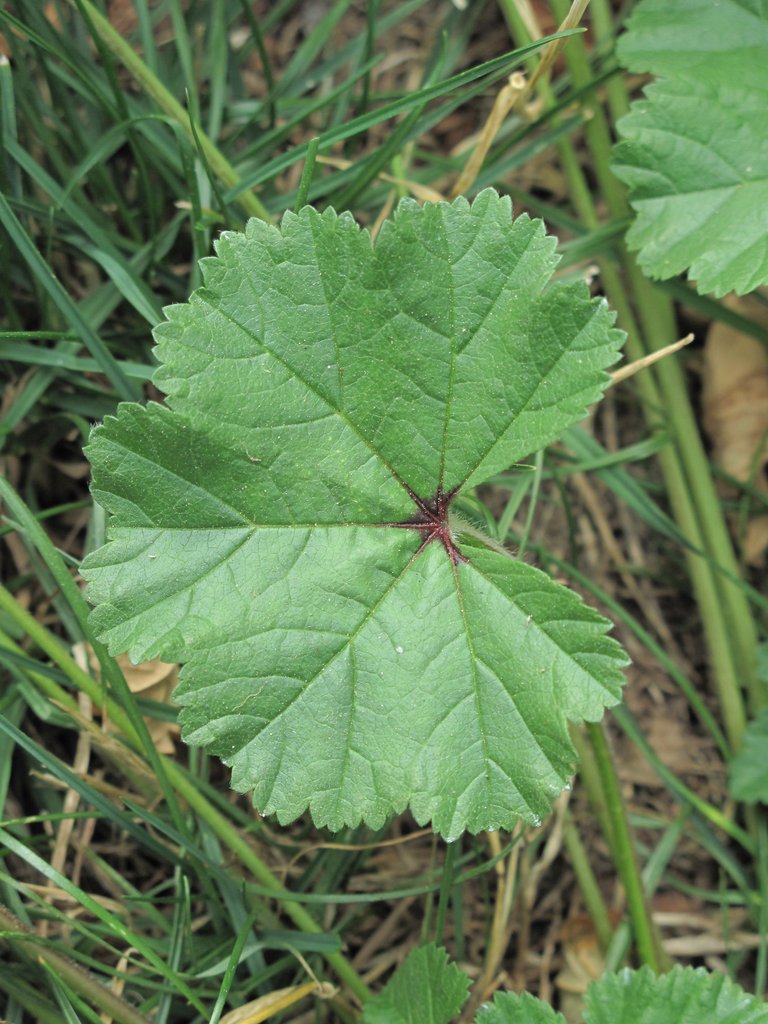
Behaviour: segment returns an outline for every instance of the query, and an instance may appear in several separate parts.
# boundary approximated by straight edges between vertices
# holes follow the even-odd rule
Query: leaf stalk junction
[[[437,540],[443,545],[452,563],[456,565],[460,562],[468,562],[467,558],[462,555],[456,544],[450,525],[448,513],[449,507],[458,489],[446,493],[440,486],[434,497],[425,501],[405,485],[418,510],[417,515],[411,520],[393,525],[403,528],[418,529],[422,534],[423,540],[416,554],[420,554],[430,543]]]

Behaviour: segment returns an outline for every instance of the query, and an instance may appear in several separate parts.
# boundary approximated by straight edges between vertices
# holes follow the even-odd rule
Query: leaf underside
[[[222,234],[215,258],[203,261],[204,286],[184,305],[171,307],[155,335],[160,366],[154,381],[168,395],[167,406],[126,404],[94,431],[89,449],[96,497],[112,514],[108,543],[84,562],[94,630],[113,652],[185,663],[177,695],[186,742],[202,745],[231,766],[234,789],[252,792],[258,810],[287,823],[309,808],[317,825],[377,827],[407,807],[446,836],[539,819],[562,788],[574,762],[566,722],[596,719],[619,698],[626,656],[606,633],[610,623],[541,572],[477,541],[455,536],[447,518],[452,498],[550,442],[598,399],[623,338],[603,300],[591,300],[584,285],[548,284],[557,258],[540,222],[511,216],[510,201],[487,189],[470,205],[464,200],[421,207],[405,199],[373,245],[350,216],[310,210],[285,215],[281,229],[251,220],[244,234]]]
[[[665,0],[643,0],[634,9],[618,47],[619,59],[629,69],[663,76],[617,125],[623,140],[614,148],[615,172],[630,188],[630,202],[638,215],[626,237],[631,248],[639,249],[639,262],[649,276],[666,279],[687,269],[701,293],[749,292],[768,280],[768,133],[764,130],[768,103],[768,5],[762,0],[685,0],[671,5]]]

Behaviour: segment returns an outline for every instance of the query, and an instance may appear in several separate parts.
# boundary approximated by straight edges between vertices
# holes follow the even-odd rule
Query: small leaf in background
[[[614,974],[607,974],[590,984],[586,994],[583,1024],[768,1024],[768,1005],[745,991],[724,975],[697,968],[676,966],[668,973],[659,976],[646,966],[636,971],[628,968]],[[448,965],[447,954],[441,948],[426,946],[412,952],[381,993],[365,1003],[362,1024],[447,1024],[458,1012],[465,998],[469,980],[455,965]],[[528,993],[498,992],[491,1003],[480,1007],[473,1024],[566,1024],[566,1018],[546,1003]]]
[[[566,1019],[547,1004],[527,993],[520,995],[512,993],[498,993],[492,1003],[481,1008],[476,1017],[475,1024],[566,1024]]]
[[[768,1005],[750,995],[724,975],[704,970],[677,966],[668,974],[656,975],[647,967],[634,971],[628,969],[606,976],[591,986],[587,994],[585,1024],[689,1024],[768,1024]]]
[[[768,498],[768,348],[758,340],[724,323],[716,321],[709,330],[705,346],[702,403],[704,423],[713,445],[713,462],[734,478],[750,485]],[[744,560],[751,565],[762,564],[768,546],[768,513],[750,517],[743,541]],[[758,296],[741,298],[731,297],[725,300],[725,306],[768,328],[768,304]]]
[[[734,799],[752,803],[760,802],[768,805],[768,710],[763,709],[758,715],[756,719],[748,723],[744,734],[743,747],[733,758],[729,767],[729,788]]]
[[[421,206],[405,199],[373,243],[350,216],[306,209],[275,227],[253,220],[243,234],[223,233],[216,258],[203,261],[205,284],[157,330],[158,383],[168,394],[168,407],[125,404],[94,431],[88,452],[94,469],[94,495],[112,514],[108,544],[85,560],[94,629],[114,653],[186,663],[177,695],[186,742],[204,746],[231,766],[233,788],[252,793],[258,810],[288,823],[309,808],[316,824],[336,830],[364,822],[376,828],[406,807],[446,837],[540,820],[566,782],[575,759],[567,722],[597,719],[619,699],[626,656],[607,632],[611,624],[542,572],[467,535],[449,517],[453,498],[555,439],[599,398],[623,339],[603,299],[591,299],[584,284],[549,283],[557,257],[541,221],[512,217],[510,201],[487,189],[474,200]]]
[[[412,951],[381,992],[371,998],[365,1003],[362,1024],[449,1024],[460,1011],[466,999],[469,986],[469,978],[454,964],[448,963],[448,956],[444,949],[428,944]]]
[[[768,11],[764,5],[740,1],[670,3],[666,0],[642,0],[633,9],[617,48],[619,59],[630,70],[663,76],[645,90],[646,99],[635,102],[617,127],[623,140],[614,149],[614,171],[630,188],[630,203],[638,214],[626,237],[631,248],[639,249],[639,264],[650,277],[666,279],[688,269],[701,293],[749,292],[768,280],[768,134],[764,128],[768,98]]]

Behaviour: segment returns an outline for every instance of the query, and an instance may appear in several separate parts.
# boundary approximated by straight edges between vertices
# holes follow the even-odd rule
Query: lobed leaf
[[[458,1014],[466,999],[470,979],[454,964],[448,962],[448,955],[443,948],[428,944],[412,950],[382,991],[369,999],[364,1006],[362,1024],[449,1024]]]
[[[755,996],[750,995],[726,976],[699,968],[675,966],[668,974],[657,975],[647,967],[636,970],[626,968],[616,974],[607,974],[590,984],[585,995],[583,1024],[749,1024],[768,1024],[768,1006]],[[461,1008],[468,980],[453,964],[449,965],[444,950],[429,946],[412,952],[381,993],[371,998],[364,1011],[362,1024],[446,1024]],[[546,1003],[528,993],[497,992],[492,1002],[481,1007],[474,1019],[476,1024],[565,1024],[565,1018]]]
[[[606,976],[590,985],[586,995],[585,1024],[667,1024],[671,1021],[681,1024],[768,1024],[768,1006],[756,997],[748,994],[725,975],[707,972],[704,968],[678,967],[663,975],[656,975],[647,967],[634,971],[628,969]]]
[[[646,99],[636,102],[617,126],[623,140],[615,148],[615,173],[630,187],[630,202],[638,215],[626,238],[630,247],[639,250],[639,263],[649,276],[666,279],[688,269],[701,293],[749,292],[768,280],[768,138],[765,131],[765,112],[768,101],[768,7],[763,0],[685,0],[671,5],[664,0],[642,0],[634,9],[618,45],[619,58],[628,69],[664,76],[646,90]]]
[[[496,993],[492,1003],[486,1005],[480,1009],[475,1019],[475,1024],[566,1024],[565,1018],[546,1003],[528,993],[507,993]]]
[[[678,0],[672,5],[665,0],[642,0],[633,7],[626,24],[626,31],[619,39],[617,49],[621,63],[632,71],[670,77],[684,76],[706,78],[711,81],[729,82],[748,69],[758,74],[768,36],[768,4],[761,0]]]
[[[95,632],[114,652],[186,663],[177,692],[186,742],[203,745],[231,766],[234,789],[251,792],[260,811],[287,823],[309,807],[316,823],[336,829],[364,821],[375,828],[405,807],[446,836],[539,819],[564,784],[574,760],[567,722],[599,719],[605,706],[618,702],[626,659],[602,617],[539,571],[477,541],[458,537],[449,515],[452,498],[556,438],[598,399],[622,340],[603,301],[590,299],[584,285],[548,284],[556,259],[541,222],[511,217],[510,201],[487,189],[473,203],[401,204],[374,246],[349,215],[310,210],[286,215],[280,229],[252,220],[244,234],[222,234],[215,258],[203,262],[204,285],[156,331],[161,366],[154,380],[168,394],[168,407],[127,404],[92,433],[93,495],[112,513],[108,544],[85,561]]]
[[[768,760],[765,755],[768,748],[768,709],[762,709],[755,718],[748,723],[744,733],[743,747],[733,758],[729,767],[729,790],[734,799],[752,803],[760,802],[768,805]]]

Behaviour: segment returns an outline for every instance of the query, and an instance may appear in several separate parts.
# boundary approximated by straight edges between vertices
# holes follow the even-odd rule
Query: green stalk
[[[657,973],[668,966],[656,934],[647,906],[642,881],[617,778],[603,728],[600,724],[586,723],[612,825],[614,840],[613,852],[618,872],[625,890],[629,914],[639,955],[643,963]]]
[[[453,886],[453,882],[457,852],[459,847],[459,842],[453,842],[445,846],[445,856],[438,903],[436,914],[434,932],[434,943],[442,946],[447,910],[449,901]]]
[[[688,390],[679,362],[674,359],[663,359],[655,367],[668,419],[672,426],[680,459],[708,554],[713,562],[736,580],[730,579],[705,562],[705,571],[711,576],[718,603],[716,613],[725,619],[727,649],[733,665],[729,686],[734,690],[728,701],[737,701],[743,712],[742,688],[747,691],[752,712],[756,713],[765,703],[765,696],[757,680],[756,657],[758,638],[751,607],[745,592],[736,581],[741,574],[700,433],[688,396]],[[675,339],[676,332],[672,302],[642,274],[633,258],[627,256],[627,271],[635,293],[640,318],[646,337],[654,341],[653,349]],[[701,557],[691,556],[701,564]]]
[[[240,183],[240,178],[236,170],[205,132],[200,124],[193,121],[192,114],[182,106],[127,42],[98,10],[90,0],[70,0],[74,5],[78,6],[94,30],[117,58],[139,83],[145,91],[169,117],[176,121],[188,135],[193,145],[198,144],[212,172],[229,189],[236,189]],[[249,191],[240,191],[236,199],[248,214],[269,222],[273,218],[255,194]]]
[[[320,136],[315,136],[309,140],[305,161],[296,195],[296,198],[293,212],[297,214],[306,205],[309,191],[314,173],[315,165],[320,142]]]
[[[587,910],[592,920],[602,951],[607,950],[613,937],[613,930],[607,908],[583,844],[570,814],[568,814],[564,823],[563,838],[575,876]]]
[[[506,21],[512,37],[520,45],[526,45],[541,37],[541,32],[535,35],[532,31],[533,26],[530,26],[519,10],[516,0],[499,0],[499,6]],[[524,62],[529,77],[535,73],[539,58],[533,55]]]
[[[591,21],[599,54],[606,56],[612,52],[613,46],[614,24],[615,13],[611,8],[606,0],[591,0],[590,8],[591,14]],[[606,98],[612,121],[614,125],[629,109],[629,103],[624,84],[619,75],[614,75],[605,82]]]
[[[578,777],[580,784],[584,786],[592,811],[596,819],[601,832],[609,848],[613,853],[615,846],[612,821],[608,812],[607,801],[602,789],[601,780],[593,751],[586,735],[584,727],[571,724],[569,732],[578,756]]]
[[[288,916],[299,929],[316,934],[323,934],[323,929],[304,907],[291,901],[291,894],[281,886],[278,880],[232,824],[212,806],[194,783],[174,760],[158,753],[168,779],[175,790],[210,827],[224,845],[228,847],[263,886],[273,891]],[[143,751],[138,736],[127,714],[109,695],[105,697],[100,685],[80,668],[57,639],[19,604],[5,587],[0,584],[0,608],[57,666],[71,681],[75,687],[88,695],[94,703],[104,705],[111,721],[138,751]],[[325,958],[337,975],[362,1002],[370,995],[369,990],[358,974],[341,953],[329,951]],[[56,704],[79,714],[76,703],[70,695],[51,679],[40,675],[33,680]]]
[[[73,961],[48,946],[23,937],[29,930],[0,903],[0,932],[5,933],[3,941],[13,948],[18,950],[33,963],[41,961],[50,968],[76,993],[88,1001],[92,1007],[105,1012],[120,1024],[149,1024],[149,1019]]]
[[[656,417],[654,410],[664,408],[673,446],[660,450],[659,459],[675,519],[693,545],[706,553],[704,557],[687,551],[685,557],[702,622],[727,737],[733,750],[740,748],[746,721],[746,713],[741,689],[744,681],[752,694],[756,687],[754,666],[747,668],[747,659],[756,657],[757,643],[751,611],[743,593],[714,569],[711,562],[721,565],[738,577],[739,571],[713,489],[705,456],[688,398],[687,387],[675,359],[665,359],[655,367],[662,385],[658,392],[650,375],[645,372],[638,375],[637,384],[649,421]],[[646,301],[638,301],[639,314],[648,323],[661,313],[662,295],[654,288],[651,302],[647,295],[649,285],[645,282],[639,285],[646,294]],[[722,537],[716,552],[712,550],[712,533],[708,536],[704,529],[705,522],[713,532],[715,516],[720,518]],[[656,349],[673,340],[675,332],[654,335]],[[628,348],[634,359],[647,354],[638,344]],[[744,617],[739,627],[736,621],[740,615]]]
[[[732,749],[737,747],[743,733],[746,717],[738,686],[738,677],[731,653],[731,638],[720,610],[720,600],[714,573],[704,558],[686,551],[685,555],[692,584],[703,623],[727,736]],[[677,446],[670,445],[659,452],[658,457],[675,517],[682,531],[695,548],[705,550],[705,539],[699,525],[693,498],[686,481]],[[606,293],[628,335],[627,350],[631,359],[637,359],[647,354],[640,339],[640,332],[620,274],[613,263],[606,259],[599,259],[599,266]],[[663,399],[651,374],[646,370],[634,378],[649,424],[662,417]],[[678,394],[687,402],[687,393],[682,383]]]

